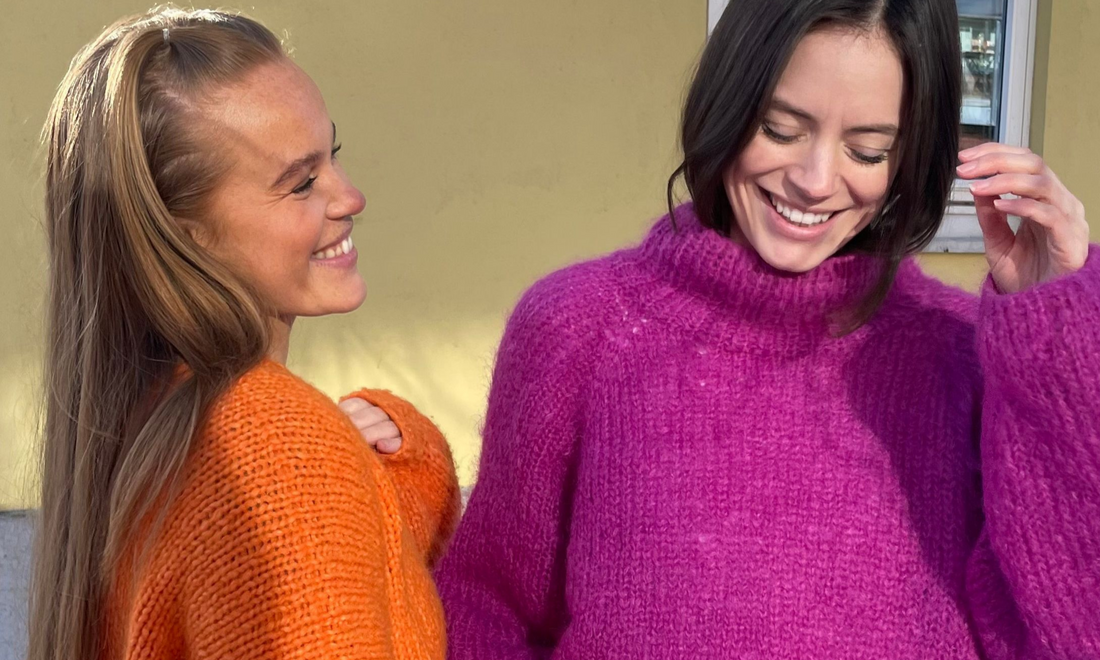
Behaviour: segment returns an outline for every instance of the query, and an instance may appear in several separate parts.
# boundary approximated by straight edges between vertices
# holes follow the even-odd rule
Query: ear
[[[180,227],[197,245],[205,250],[210,251],[213,247],[213,235],[206,223],[191,218],[175,217],[176,220]]]

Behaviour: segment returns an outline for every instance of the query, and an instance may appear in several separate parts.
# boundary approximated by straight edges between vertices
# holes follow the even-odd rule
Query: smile
[[[803,227],[810,227],[825,223],[832,218],[835,213],[813,213],[794,208],[785,204],[770,193],[766,193],[774,209],[784,218],[791,223]]]
[[[314,253],[310,256],[313,260],[320,260],[331,259],[348,254],[354,249],[353,239],[350,236],[345,239],[334,246]]]

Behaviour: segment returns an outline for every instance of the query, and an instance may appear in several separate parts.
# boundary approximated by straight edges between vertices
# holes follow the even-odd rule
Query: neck
[[[290,335],[295,320],[295,316],[281,315],[271,320],[270,329],[271,342],[268,351],[268,357],[272,360],[280,364],[285,366],[288,356]]]

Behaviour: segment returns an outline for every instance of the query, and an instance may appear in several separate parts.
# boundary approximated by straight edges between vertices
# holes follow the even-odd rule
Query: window
[[[962,149],[991,140],[1018,146],[1028,146],[1037,0],[956,0],[959,10],[960,37],[963,65],[963,96],[961,142]],[[940,231],[927,251],[946,252],[983,252],[985,247],[973,208],[973,200],[964,181],[958,181],[955,187]]]
[[[964,88],[961,122],[962,149],[991,140],[1018,146],[1028,146],[1037,0],[956,0],[959,16]],[[941,229],[927,250],[937,252],[982,252],[984,248],[981,232],[973,208],[973,200],[964,181],[957,181]],[[708,34],[716,24],[729,0],[708,0]]]

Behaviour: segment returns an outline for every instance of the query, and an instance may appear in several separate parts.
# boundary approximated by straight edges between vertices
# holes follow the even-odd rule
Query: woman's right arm
[[[584,391],[590,377],[598,328],[594,322],[597,300],[578,293],[592,287],[584,278],[585,264],[558,273],[540,282],[524,296],[510,319],[499,351],[488,406],[478,481],[451,548],[445,556],[436,577],[447,620],[449,657],[456,660],[519,659],[547,657],[557,644],[569,620],[564,598],[573,468],[582,427]]]

